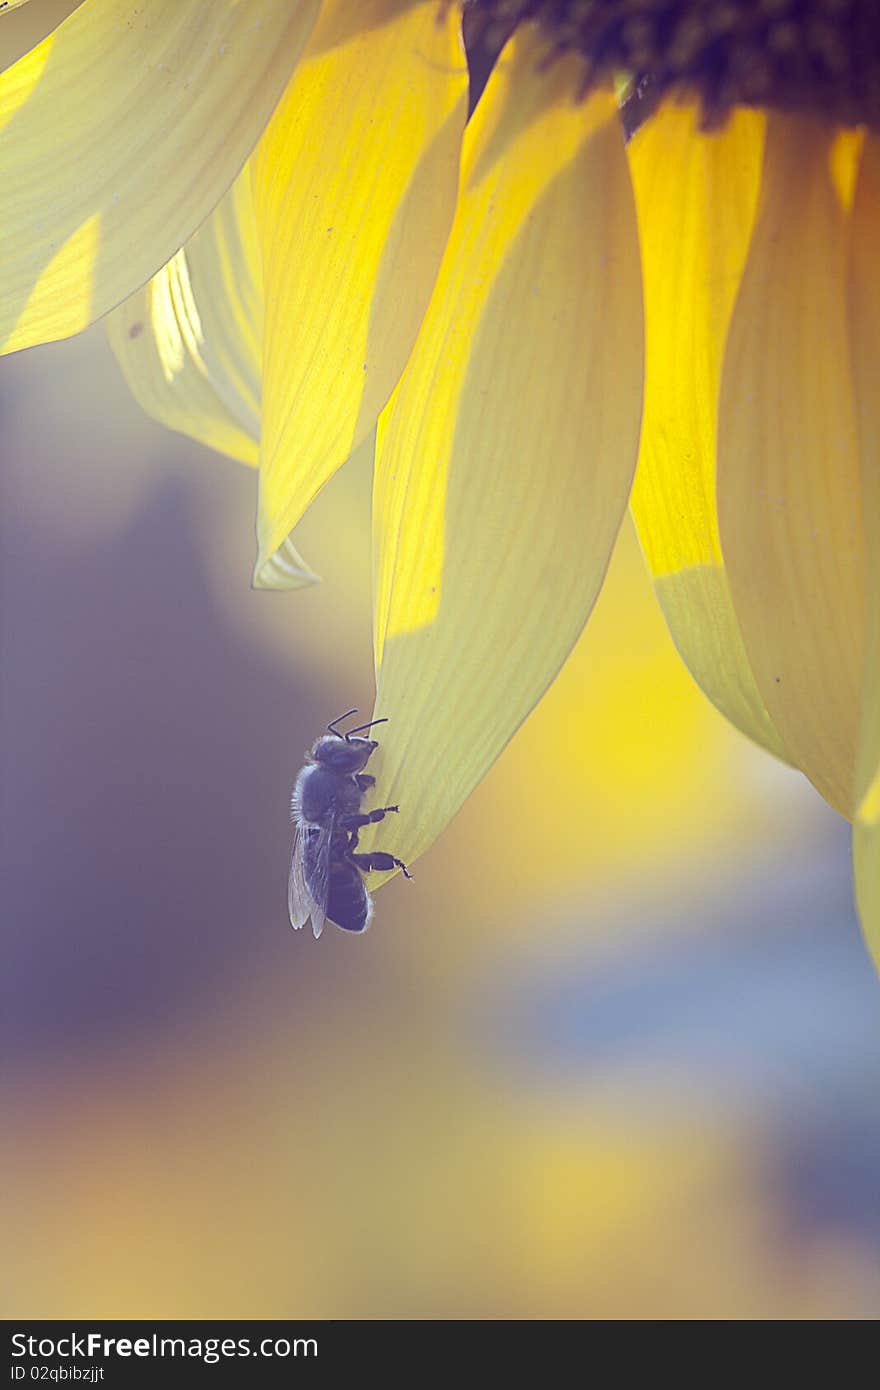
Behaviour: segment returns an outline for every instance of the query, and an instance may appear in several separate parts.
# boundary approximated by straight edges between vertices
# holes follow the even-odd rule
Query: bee
[[[364,794],[375,785],[375,777],[362,771],[379,743],[373,739],[360,736],[385,719],[377,719],[341,734],[337,726],[358,711],[353,708],[327,724],[327,732],[316,741],[297,777],[290,804],[294,833],[288,887],[288,903],[291,926],[299,930],[310,918],[315,939],[320,936],[326,919],[347,931],[363,932],[369,924],[373,905],[363,879],[364,872],[400,868],[408,879],[412,877],[403,861],[383,851],[357,852],[359,829],[400,810],[396,805],[361,811]]]

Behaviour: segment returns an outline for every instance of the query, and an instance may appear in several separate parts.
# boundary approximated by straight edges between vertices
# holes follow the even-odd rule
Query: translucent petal
[[[856,816],[854,826],[854,860],[856,895],[866,939],[880,970],[880,382],[877,377],[880,360],[880,270],[876,253],[880,240],[880,137],[872,135],[866,138],[853,210],[850,297],[850,320],[857,419],[865,503],[866,538],[868,550],[868,622],[856,792]]]
[[[834,807],[851,816],[862,672],[866,580],[859,456],[855,424],[847,314],[847,207],[844,195],[846,155],[858,149],[851,136],[834,137],[832,129],[808,117],[769,117],[758,216],[725,352],[719,412],[718,493],[720,535],[737,615],[758,688],[790,756]]]
[[[401,806],[401,815],[382,824],[381,847],[412,861],[439,834],[554,678],[581,630],[599,590],[630,487],[637,449],[643,365],[641,292],[635,215],[619,124],[611,94],[599,93],[580,103],[572,99],[580,74],[577,63],[541,67],[542,42],[526,29],[504,53],[467,129],[457,216],[428,313],[403,381],[379,422],[375,489],[377,712],[391,719],[382,741],[377,798]]]
[[[135,398],[148,413],[162,423],[240,461],[256,466],[259,456],[263,327],[263,296],[248,165],[211,216],[169,263],[145,286],[108,315],[105,321],[110,343]],[[263,588],[290,589],[316,582],[317,577],[288,536],[276,550],[261,575]]]
[[[119,0],[85,0],[57,29],[4,73],[0,82],[0,180],[5,196],[0,228],[0,345],[4,352],[73,334],[120,302],[169,260],[218,202],[243,165],[278,100],[311,30],[318,0],[155,0],[138,7]]]
[[[667,104],[629,142],[628,154],[639,219],[646,320],[646,386],[641,447],[631,506],[655,589],[675,643],[697,682],[727,718],[754,740],[783,757],[783,749],[752,676],[734,611],[718,536],[715,489],[717,401],[724,344],[748,248],[757,204],[765,119],[756,112],[738,111],[721,132],[701,133],[698,110]]]
[[[377,0],[357,6],[335,0],[325,7],[302,64],[257,150],[254,162],[254,196],[264,267],[266,324],[257,583],[265,565],[325,481],[371,431],[406,362],[427,305],[452,220],[467,99],[467,75],[456,7]]]
[[[247,167],[209,218],[172,260],[143,287],[107,316],[105,321],[110,343],[134,396],[147,412],[162,423],[232,457],[255,466],[259,456],[263,310],[258,248],[256,244],[249,172]]]

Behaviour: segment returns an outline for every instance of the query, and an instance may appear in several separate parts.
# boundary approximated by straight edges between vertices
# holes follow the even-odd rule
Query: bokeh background
[[[558,682],[408,884],[397,879],[378,893],[374,925],[364,937],[292,935],[285,920],[289,791],[304,751],[332,714],[371,703],[369,457],[357,456],[321,495],[297,540],[325,584],[293,595],[251,592],[255,476],[148,422],[129,398],[98,326],[74,341],[5,359],[0,377],[0,777],[5,978],[2,1020],[7,1317],[814,1319],[875,1318],[880,1310],[880,994],[852,912],[847,829],[795,775],[750,747],[707,704],[676,659],[626,527],[595,616]]]

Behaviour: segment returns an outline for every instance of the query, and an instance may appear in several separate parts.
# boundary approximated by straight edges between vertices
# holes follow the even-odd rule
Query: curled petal
[[[314,22],[319,0],[155,0],[137,7],[119,0],[84,0],[58,28],[5,72],[0,83],[0,182],[4,197],[0,231],[0,348],[6,352],[73,334],[115,306],[166,263],[212,210],[241,169],[284,89]]]
[[[579,75],[577,64],[540,65],[541,41],[527,28],[505,50],[467,129],[457,216],[428,312],[403,381],[379,422],[374,503],[377,713],[389,717],[376,796],[401,805],[401,815],[382,825],[381,847],[412,861],[439,834],[551,682],[577,638],[597,596],[627,499],[636,456],[642,387],[642,307],[635,214],[619,124],[612,95],[598,92],[583,104],[573,100]]]
[[[107,316],[105,322],[110,343],[134,396],[147,412],[162,423],[232,457],[256,467],[259,452],[263,306],[258,251],[256,245],[249,173],[247,167],[211,216],[180,251],[143,287]]]
[[[257,585],[262,584],[272,556],[322,485],[372,431],[409,355],[429,298],[453,216],[461,141],[467,109],[467,74],[456,7],[382,0],[356,5],[334,0],[326,5],[299,70],[259,146],[254,162],[254,198],[263,261],[266,307]]]
[[[250,181],[249,165],[194,237],[151,280],[105,319],[109,341],[132,392],[145,411],[165,425],[253,467],[259,460],[263,331],[263,296]],[[292,589],[316,582],[316,576],[288,536],[263,570],[262,588]]]

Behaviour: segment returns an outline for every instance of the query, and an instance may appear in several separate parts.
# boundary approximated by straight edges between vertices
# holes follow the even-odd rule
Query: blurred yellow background
[[[675,657],[627,524],[594,618],[558,682],[408,884],[397,879],[377,894],[375,922],[365,937],[292,935],[285,920],[289,790],[305,749],[333,714],[372,702],[368,452],[353,460],[318,500],[296,541],[325,584],[296,595],[251,592],[255,477],[150,423],[128,399],[100,330],[7,360],[0,385],[3,447],[1,739],[4,891],[11,965],[4,1019],[7,1229],[13,1233],[8,1317],[863,1318],[880,1307],[880,996],[851,911],[846,830],[798,777],[748,746],[703,699]]]

